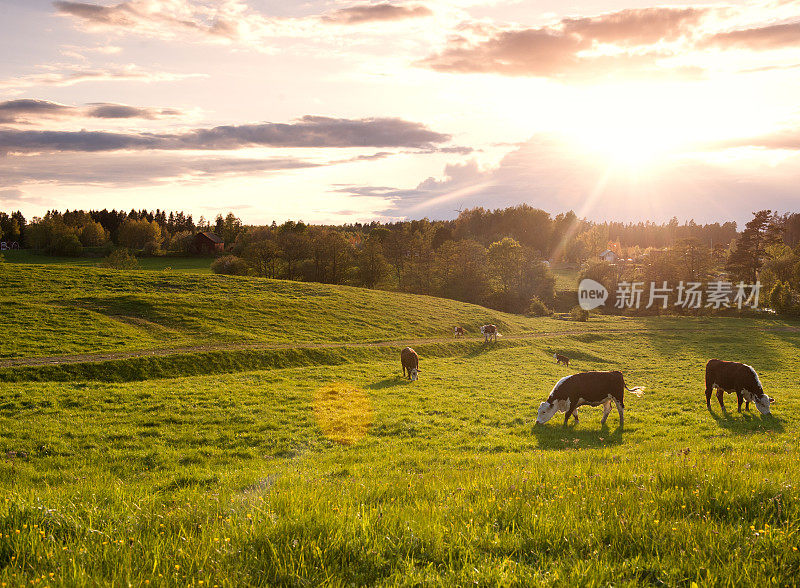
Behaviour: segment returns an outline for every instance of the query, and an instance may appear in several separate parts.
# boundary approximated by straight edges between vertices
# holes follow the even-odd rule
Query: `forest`
[[[28,221],[21,212],[0,213],[0,239],[49,256],[107,256],[110,266],[135,267],[135,256],[190,256],[196,233],[211,230],[225,241],[225,250],[211,265],[216,273],[350,285],[431,295],[474,303],[509,312],[538,314],[569,310],[576,303],[573,289],[557,292],[554,269],[576,277],[592,277],[614,291],[614,284],[624,280],[680,282],[719,279],[762,281],[765,300],[777,311],[786,314],[800,313],[800,214],[758,211],[741,232],[733,221],[700,224],[675,218],[666,223],[595,222],[577,217],[573,211],[552,216],[548,212],[525,205],[493,210],[478,208],[463,210],[455,220],[416,220],[328,225],[307,224],[300,220],[262,226],[246,225],[234,214],[218,215],[213,222],[180,211],[54,210]],[[603,252],[613,252],[613,263],[599,259]]]

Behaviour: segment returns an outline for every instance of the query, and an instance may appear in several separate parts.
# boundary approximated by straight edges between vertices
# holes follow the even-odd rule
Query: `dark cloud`
[[[716,47],[726,49],[733,49],[768,50],[800,46],[800,23],[787,23],[755,28],[743,29],[715,34],[702,42],[703,47]]]
[[[448,141],[451,136],[432,131],[420,123],[411,122],[396,118],[340,119],[317,116],[306,116],[294,123],[270,123],[197,129],[177,134],[122,133],[102,131],[40,131],[0,129],[0,152],[45,152],[139,150],[229,150],[256,146],[275,147],[329,148],[356,147],[406,147],[430,149],[436,144]]]
[[[19,99],[2,102],[0,102],[0,123],[12,123],[31,116],[38,117],[51,118],[65,115],[71,111],[71,107],[47,101],[31,99]]]
[[[334,24],[357,24],[380,21],[394,21],[431,16],[433,12],[424,5],[402,5],[387,3],[378,4],[367,4],[357,5],[337,10],[329,15],[322,17],[322,21]]]
[[[444,50],[422,61],[421,65],[438,71],[460,73],[494,73],[519,76],[596,78],[616,76],[635,77],[669,74],[681,76],[697,77],[697,69],[670,69],[662,67],[659,62],[673,55],[656,46],[659,42],[672,41],[691,34],[693,27],[705,16],[706,10],[690,8],[649,8],[625,10],[593,17],[564,19],[558,25],[551,27],[490,31],[487,38],[476,42],[461,36],[451,38]],[[599,43],[615,45],[620,49],[636,49],[612,54],[586,54]]]
[[[94,118],[113,119],[125,119],[130,118],[153,119],[174,116],[179,116],[183,113],[176,109],[162,109],[135,107],[121,104],[105,103],[97,103],[95,104],[90,104],[86,112],[87,115]]]
[[[369,160],[377,160],[384,159],[394,154],[393,152],[382,151],[371,154],[365,155],[359,155],[354,159],[360,161]]]
[[[90,118],[113,119],[123,118],[154,119],[182,115],[183,113],[176,109],[136,107],[121,104],[105,103],[98,103],[90,104],[85,107],[75,107],[42,100],[28,99],[19,99],[0,102],[0,123],[35,123],[43,119]]]
[[[50,183],[64,185],[87,185],[121,187],[142,186],[174,181],[206,181],[211,178],[226,176],[248,176],[272,173],[288,170],[319,167],[327,164],[295,158],[244,158],[200,156],[191,157],[175,154],[160,154],[144,153],[128,154],[98,153],[88,159],[82,154],[67,153],[42,155],[35,157],[11,158],[0,159],[0,186],[20,186],[30,183]]]
[[[451,147],[446,147],[438,148],[437,151],[443,153],[452,153],[464,155],[470,154],[474,152],[474,148],[465,146],[453,146]]]

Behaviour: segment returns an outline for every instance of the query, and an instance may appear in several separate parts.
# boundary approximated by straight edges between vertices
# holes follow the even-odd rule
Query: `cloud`
[[[708,10],[690,7],[682,8],[653,7],[638,9],[629,9],[593,17],[571,18],[562,20],[560,30],[565,35],[575,34],[584,39],[596,42],[618,45],[645,45],[663,41],[672,41],[690,33],[692,29],[707,14]]]
[[[86,82],[123,81],[151,82],[166,81],[173,81],[198,77],[206,77],[206,74],[190,74],[150,71],[142,69],[135,65],[131,64],[124,66],[114,66],[106,68],[64,68],[59,71],[51,71],[0,80],[0,90],[10,90],[15,91],[38,86],[48,86],[65,87]],[[54,70],[55,68],[48,66],[46,70]]]
[[[40,131],[9,129],[0,129],[0,153],[55,152],[80,151],[91,152],[125,150],[229,150],[250,147],[298,147],[309,148],[378,147],[403,147],[431,149],[437,144],[450,140],[450,136],[430,130],[422,124],[394,118],[342,119],[317,116],[306,116],[292,123],[269,123],[196,129],[176,134],[127,133],[102,131]]]
[[[95,103],[82,107],[70,106],[42,100],[30,99],[18,99],[0,102],[0,123],[6,124],[23,123],[27,124],[36,123],[42,120],[77,118],[122,119],[146,119],[150,120],[168,117],[182,116],[182,112],[176,109],[139,107],[110,103]]]
[[[112,31],[136,34],[168,40],[179,38],[212,43],[244,43],[261,50],[266,39],[278,33],[291,33],[292,29],[301,25],[300,19],[288,19],[270,18],[250,8],[245,0],[128,0],[110,5],[59,0],[53,3],[59,14],[73,19],[90,31]]]
[[[697,68],[678,68],[666,66],[661,62],[674,56],[674,51],[665,49],[664,43],[677,41],[692,34],[693,29],[706,14],[707,10],[692,8],[646,8],[625,10],[593,17],[564,19],[550,27],[497,30],[488,30],[484,27],[465,27],[473,34],[476,30],[479,37],[475,39],[462,35],[451,38],[442,51],[423,60],[420,65],[439,71],[457,73],[496,73],[506,75],[563,78],[637,77],[670,74],[682,77],[696,77],[702,72]],[[609,52],[603,45],[613,46],[614,50]]]
[[[113,119],[126,119],[130,118],[149,119],[154,119],[166,117],[180,116],[184,113],[177,109],[133,107],[128,105],[109,103],[97,103],[89,105],[87,115],[92,118]]]
[[[526,29],[522,30],[500,32],[488,39],[477,44],[471,44],[462,38],[451,40],[443,52],[425,59],[422,64],[437,71],[457,73],[499,73],[509,75],[530,75],[546,77],[557,75],[561,72],[574,69],[579,63],[577,53],[590,47],[590,43],[575,35],[565,35],[559,32],[542,29]]]
[[[41,100],[29,99],[21,99],[1,102],[0,103],[0,123],[11,123],[26,119],[30,117],[43,118],[54,118],[64,116],[71,111],[71,107],[55,103]]]
[[[386,208],[378,213],[387,216],[413,218],[455,218],[458,209],[481,207],[492,209],[526,203],[554,214],[573,210],[580,216],[598,220],[636,220],[667,221],[674,216],[704,222],[717,222],[721,219],[748,221],[754,207],[788,211],[797,207],[796,178],[800,172],[800,155],[788,158],[779,164],[753,159],[721,164],[698,158],[678,158],[666,160],[646,174],[632,175],[626,170],[615,167],[595,154],[577,152],[574,145],[554,135],[537,135],[505,157],[496,168],[483,170],[473,161],[447,165],[442,178],[428,178],[409,190],[381,186],[339,186],[336,191],[356,196],[380,197],[386,201]]]
[[[203,181],[224,176],[253,176],[290,170],[319,167],[328,163],[288,157],[262,158],[247,158],[208,156],[187,156],[175,154],[138,153],[132,154],[99,153],[88,159],[82,154],[66,153],[4,159],[1,163],[3,171],[0,175],[0,186],[17,186],[42,183],[64,185],[124,187],[145,186],[176,181],[185,182]]]
[[[399,5],[384,2],[377,4],[362,4],[340,9],[321,18],[326,23],[350,25],[383,21],[393,21],[432,16],[433,12],[428,7],[421,5]]]
[[[800,47],[800,23],[787,23],[718,33],[703,41],[702,45],[706,47],[714,47],[726,49],[770,50],[788,47]]]
[[[31,205],[43,205],[49,203],[46,198],[39,196],[31,196],[18,189],[0,189],[0,208],[9,211],[20,206]],[[3,181],[0,177],[0,186]]]
[[[62,1],[53,3],[60,14],[74,17],[95,28],[114,28],[135,29],[153,34],[159,34],[177,29],[212,37],[219,37],[231,39],[238,36],[237,28],[225,17],[234,13],[244,5],[238,2],[224,2],[215,10],[206,4],[175,0],[131,0],[108,6],[82,2]]]

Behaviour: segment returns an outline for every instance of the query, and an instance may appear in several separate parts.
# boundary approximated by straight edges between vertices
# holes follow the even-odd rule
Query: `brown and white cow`
[[[771,414],[770,406],[775,400],[765,394],[758,375],[752,367],[743,363],[711,359],[706,363],[706,389],[707,407],[711,408],[711,398],[713,390],[716,389],[718,401],[723,412],[726,410],[723,401],[723,392],[736,393],[738,404],[738,412],[741,413],[742,401],[747,402],[745,407],[749,412],[749,404],[752,400],[760,413],[764,415]]]
[[[465,330],[460,326],[455,326],[454,329],[454,337],[463,337],[465,334]]]
[[[624,391],[627,390],[641,396],[642,387],[629,388],[625,385],[623,374],[618,371],[590,371],[564,377],[556,383],[546,401],[540,404],[537,415],[536,424],[541,425],[550,420],[559,410],[566,413],[564,423],[565,427],[571,415],[578,423],[577,409],[582,405],[595,406],[603,406],[604,410],[601,424],[605,424],[613,404],[617,408],[620,419],[620,428],[624,423]]]
[[[417,354],[411,347],[406,347],[401,352],[401,363],[403,371],[403,377],[406,377],[406,370],[408,373],[408,378],[413,381],[418,380],[418,373],[422,370],[419,370],[419,359]]]
[[[561,354],[557,353],[555,353],[553,357],[557,360],[557,364],[562,364],[568,367],[569,365],[569,358]]]
[[[490,325],[485,325],[480,328],[480,332],[485,336],[485,343],[493,339],[496,343],[498,336],[502,336],[498,331],[497,326],[492,324],[488,324]]]

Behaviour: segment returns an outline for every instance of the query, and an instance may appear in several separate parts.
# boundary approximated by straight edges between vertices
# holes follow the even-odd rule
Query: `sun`
[[[576,152],[614,168],[642,175],[670,160],[676,155],[687,152],[693,144],[719,136],[718,122],[687,106],[685,93],[668,87],[651,88],[646,92],[640,89],[624,86],[594,89],[589,100],[583,95],[583,104],[570,104],[568,117],[563,117],[561,129],[576,147]]]
[[[626,121],[626,124],[598,125],[594,128],[583,128],[580,134],[573,135],[573,139],[587,156],[603,161],[610,167],[635,172],[644,173],[670,157],[676,150],[676,143],[672,137],[658,129],[637,124],[633,121]]]

